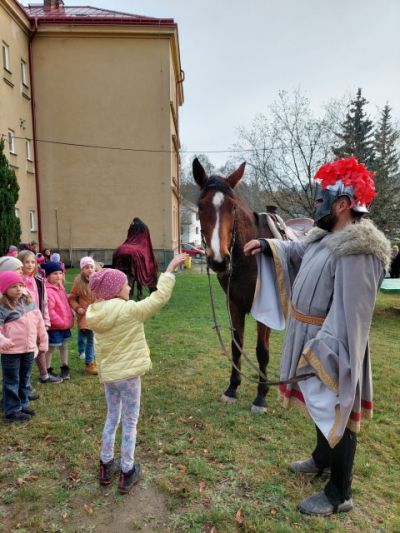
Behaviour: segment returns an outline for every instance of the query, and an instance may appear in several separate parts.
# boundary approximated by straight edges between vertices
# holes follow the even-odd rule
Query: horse
[[[129,227],[127,237],[124,243],[115,249],[112,256],[112,267],[120,270],[127,275],[128,283],[132,290],[133,297],[135,282],[137,285],[137,300],[141,300],[143,293],[143,285],[149,288],[150,293],[156,290],[158,265],[154,254],[149,231],[147,225],[138,218],[135,217]]]
[[[242,349],[245,329],[245,316],[250,312],[255,292],[257,276],[257,259],[253,256],[244,256],[243,246],[250,240],[260,238],[273,238],[273,235],[263,217],[251,211],[246,205],[233,191],[244,175],[245,163],[241,164],[235,171],[226,178],[215,175],[208,177],[200,161],[196,157],[193,162],[193,177],[200,189],[198,204],[201,229],[208,249],[207,264],[214,271],[223,290],[227,293],[230,263],[232,266],[229,291],[229,306],[235,340]],[[241,368],[241,352],[232,339],[232,368],[229,386],[220,399],[227,404],[233,404],[238,400],[237,389],[241,383],[241,373],[234,367]],[[271,329],[257,321],[257,338],[256,353],[259,369],[266,377],[269,360],[269,341]],[[265,413],[267,409],[266,396],[268,388],[260,377],[258,381],[257,395],[252,405],[251,413]],[[236,231],[232,250],[233,231]]]

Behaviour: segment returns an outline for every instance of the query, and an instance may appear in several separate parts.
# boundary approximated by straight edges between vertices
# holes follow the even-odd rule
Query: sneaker
[[[5,416],[4,420],[8,423],[21,422],[25,422],[29,420],[30,420],[31,416],[21,411],[18,411],[11,414]]]
[[[34,401],[40,398],[40,394],[39,394],[35,392],[30,392],[28,395],[29,402],[30,401]]]
[[[66,380],[70,379],[70,368],[65,364],[64,364],[60,367],[61,375],[60,377],[64,380]]]
[[[310,459],[303,461],[294,462],[288,465],[288,469],[292,472],[297,473],[297,472],[305,474],[329,475],[331,471],[330,467],[323,468],[319,468],[315,463],[312,457]]]
[[[118,487],[118,492],[124,494],[128,493],[131,488],[135,484],[140,480],[141,476],[141,469],[140,464],[138,464],[133,466],[133,468],[129,472],[125,473],[121,471],[120,475],[120,479]]]
[[[85,352],[79,352],[78,355],[79,359],[84,360],[85,358]]]
[[[62,382],[63,380],[61,377],[49,374],[47,378],[45,379],[39,377],[39,384],[43,384],[52,383],[57,384]]]
[[[84,372],[87,374],[94,375],[98,375],[98,373],[95,361],[91,361],[89,364],[85,364],[85,367]]]
[[[99,478],[100,484],[105,485],[109,485],[111,482],[114,476],[121,468],[121,459],[113,459],[107,463],[100,460],[100,473]]]
[[[51,367],[47,369],[47,374],[48,372],[49,376],[55,377],[57,378],[61,377],[54,372],[53,371],[52,367]]]
[[[298,506],[298,510],[303,513],[308,515],[315,516],[327,516],[338,513],[346,512],[350,511],[353,507],[353,501],[351,498],[336,506],[333,505],[329,500],[324,491],[321,492],[303,500]]]
[[[21,411],[23,413],[30,415],[31,417],[35,415],[35,410],[32,409],[28,407],[24,408],[22,408]]]

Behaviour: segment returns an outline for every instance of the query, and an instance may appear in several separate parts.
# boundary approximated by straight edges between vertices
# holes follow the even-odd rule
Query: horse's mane
[[[218,176],[216,175],[209,176],[205,185],[201,190],[201,194],[202,194],[210,189],[214,189],[235,199],[235,194],[229,185]]]

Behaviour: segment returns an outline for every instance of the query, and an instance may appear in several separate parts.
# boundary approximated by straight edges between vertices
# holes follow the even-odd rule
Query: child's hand
[[[7,350],[15,346],[15,344],[14,343],[10,341],[10,342],[5,343],[1,348],[2,349]]]
[[[166,272],[170,272],[171,273],[181,264],[190,256],[186,253],[182,253],[175,256],[174,257],[171,261],[166,270]]]

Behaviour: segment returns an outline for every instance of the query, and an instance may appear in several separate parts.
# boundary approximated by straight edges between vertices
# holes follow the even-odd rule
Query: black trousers
[[[327,440],[316,425],[317,437],[317,445],[312,455],[316,466],[322,469],[324,468],[331,467],[331,473],[329,482],[324,489],[325,493],[332,505],[338,505],[351,498],[352,493],[351,489],[352,475],[352,471],[357,443],[357,437],[356,433],[346,428],[343,437],[335,447],[331,448]]]

